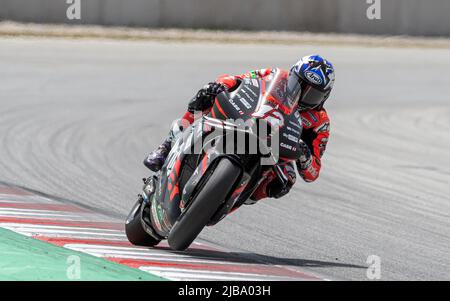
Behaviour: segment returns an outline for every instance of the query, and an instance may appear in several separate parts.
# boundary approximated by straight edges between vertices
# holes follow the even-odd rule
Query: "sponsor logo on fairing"
[[[299,129],[300,131],[302,128],[302,126],[300,124],[292,122],[293,121],[289,120],[289,124]]]
[[[238,111],[240,115],[243,115],[244,113],[239,106],[235,103],[233,99],[229,99],[230,104],[232,104],[232,105],[236,110],[237,111]]]
[[[239,98],[239,100],[247,109],[251,109],[252,108],[251,104],[247,102],[244,98]]]
[[[253,102],[254,102],[254,98],[258,98],[258,96],[253,90],[246,86],[244,88],[239,91],[243,93]],[[253,98],[249,96],[247,92],[249,92],[254,96]]]
[[[291,141],[295,143],[298,143],[299,141],[299,139],[293,135],[285,133],[283,133],[283,137],[287,138],[290,142]]]
[[[281,147],[286,149],[291,150],[294,148],[292,147],[294,146],[283,143],[280,143],[280,145]]]
[[[298,135],[300,135],[300,131],[297,130],[289,126],[286,127],[287,130],[292,132]]]

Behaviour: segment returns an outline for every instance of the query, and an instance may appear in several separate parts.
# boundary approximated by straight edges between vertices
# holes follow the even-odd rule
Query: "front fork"
[[[152,205],[151,202],[151,198],[152,198],[156,188],[156,184],[157,176],[150,176],[152,177],[142,179],[144,183],[143,189],[143,193],[138,195],[139,198],[138,201],[140,203],[140,207],[139,207],[141,219],[141,224],[145,232],[154,238],[160,240],[164,238],[158,234],[153,228],[152,223],[150,219],[150,209]]]

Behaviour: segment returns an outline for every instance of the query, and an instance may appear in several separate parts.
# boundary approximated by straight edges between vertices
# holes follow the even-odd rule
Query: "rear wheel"
[[[175,250],[186,250],[210,220],[221,204],[225,202],[234,184],[240,175],[241,169],[237,166],[227,159],[222,159],[217,166],[201,190],[183,214],[180,220],[175,223],[168,237],[168,242],[171,248]]]
[[[144,229],[141,223],[142,216],[141,215],[141,211],[142,201],[138,200],[129,214],[126,221],[125,225],[125,229],[126,235],[128,239],[133,245],[142,246],[154,246],[156,245],[161,241],[154,238],[147,233]]]

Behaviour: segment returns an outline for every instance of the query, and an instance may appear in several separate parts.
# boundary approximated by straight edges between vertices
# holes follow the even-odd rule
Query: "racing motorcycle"
[[[277,163],[279,159],[288,160],[297,160],[301,154],[297,146],[301,136],[302,124],[294,104],[290,103],[285,96],[287,81],[280,71],[274,71],[270,76],[263,79],[255,78],[244,78],[235,89],[218,94],[210,113],[196,120],[179,134],[161,170],[144,179],[143,189],[127,218],[125,226],[127,238],[132,244],[142,246],[154,246],[166,238],[172,250],[186,250],[205,226],[215,225],[227,215],[244,204],[251,204],[251,196],[272,169],[282,183],[286,183],[287,179]]]

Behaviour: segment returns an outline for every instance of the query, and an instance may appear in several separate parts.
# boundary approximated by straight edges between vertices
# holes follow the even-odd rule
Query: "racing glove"
[[[299,147],[301,154],[300,158],[297,161],[297,165],[300,171],[301,170],[306,170],[311,164],[312,160],[312,156],[311,151],[309,147],[304,141],[300,141],[299,146]]]
[[[189,103],[188,107],[188,111],[192,113],[196,111],[205,111],[211,107],[216,96],[220,93],[226,90],[226,87],[222,84],[214,82],[210,82],[197,92],[197,94],[193,97]]]
[[[270,197],[275,198],[277,199],[282,197],[289,193],[289,192],[295,183],[296,181],[296,175],[295,170],[293,164],[287,164],[282,167],[283,171],[283,172],[286,176],[288,180],[286,184],[284,184],[277,178],[275,178],[268,184],[267,189],[267,195]]]

